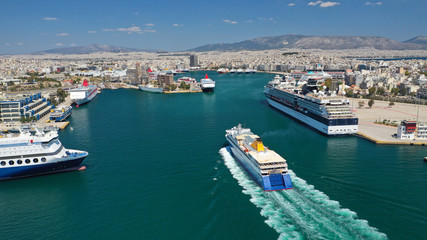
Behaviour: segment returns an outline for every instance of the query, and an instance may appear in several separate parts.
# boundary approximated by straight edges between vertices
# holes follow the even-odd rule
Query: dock
[[[166,94],[181,93],[199,93],[203,91],[201,90],[181,90],[177,91],[164,91],[162,92]]]
[[[397,127],[383,125],[374,123],[375,121],[380,122],[385,119],[399,123],[404,120],[416,120],[418,115],[418,120],[421,122],[427,122],[427,106],[402,103],[395,102],[394,106],[390,107],[389,102],[376,100],[372,108],[367,107],[358,108],[358,101],[364,101],[366,107],[369,99],[350,99],[352,108],[359,120],[358,132],[356,135],[377,144],[392,145],[406,145],[427,146],[427,140],[421,140],[417,139],[413,140],[396,138],[395,135],[397,132]]]

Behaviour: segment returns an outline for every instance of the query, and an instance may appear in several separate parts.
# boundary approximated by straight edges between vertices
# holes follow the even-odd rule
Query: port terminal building
[[[52,107],[50,103],[47,99],[43,97],[41,93],[30,94],[11,94],[0,96],[0,122],[6,123],[7,122],[19,122],[23,118],[28,118],[34,117],[38,120],[50,113]]]

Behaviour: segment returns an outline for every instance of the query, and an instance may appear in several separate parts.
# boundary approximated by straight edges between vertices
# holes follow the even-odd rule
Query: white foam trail
[[[341,208],[339,202],[331,200],[327,195],[315,189],[304,180],[298,177],[291,171],[290,172],[293,183],[294,189],[285,191],[265,192],[253,182],[234,160],[227,148],[223,148],[219,151],[222,156],[225,164],[229,169],[233,176],[243,188],[242,192],[250,196],[250,201],[261,209],[261,215],[267,218],[266,223],[280,234],[279,239],[387,239],[386,235],[369,226],[367,221],[358,219],[356,213],[347,209]]]

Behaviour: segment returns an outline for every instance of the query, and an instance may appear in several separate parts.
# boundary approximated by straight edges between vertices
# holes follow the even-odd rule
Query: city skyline
[[[411,1],[410,4],[401,0],[379,1],[308,1],[304,0],[284,1],[277,0],[264,2],[254,1],[236,1],[230,2],[221,0],[214,2],[180,1],[182,2],[164,1],[144,3],[105,1],[78,2],[74,3],[52,1],[36,2],[27,1],[3,3],[0,12],[2,20],[0,26],[2,33],[0,40],[0,54],[15,54],[28,53],[61,47],[68,47],[95,44],[103,44],[141,49],[160,49],[168,51],[181,51],[212,43],[231,43],[258,37],[298,34],[322,36],[377,36],[390,38],[399,41],[403,41],[419,35],[427,35],[424,27],[427,19],[423,11],[427,6],[427,1],[423,0]]]

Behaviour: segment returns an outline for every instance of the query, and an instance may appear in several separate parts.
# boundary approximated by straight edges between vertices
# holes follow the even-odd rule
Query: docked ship
[[[221,74],[224,73],[228,73],[229,71],[229,69],[227,68],[219,68],[217,71],[217,73]]]
[[[233,73],[235,73],[238,71],[236,69],[232,68],[230,71],[231,75]]]
[[[288,170],[287,161],[274,151],[267,148],[263,143],[260,137],[252,133],[250,129],[246,128],[242,128],[240,124],[237,126],[227,130],[225,136],[230,145],[231,151],[235,158],[243,168],[260,187],[265,191],[271,191],[289,189],[293,188],[292,182]]]
[[[66,149],[59,140],[57,130],[52,129],[45,131],[36,128],[22,127],[19,133],[14,134],[10,133],[0,138],[0,180],[8,180],[18,178],[76,170],[82,169],[81,163],[89,154],[84,151]]]
[[[65,106],[63,107],[58,107],[54,109],[51,110],[50,119],[50,121],[60,122],[64,120],[69,116],[71,115],[72,111],[72,107],[70,106]]]
[[[201,88],[203,92],[213,92],[215,87],[215,81],[214,81],[210,79],[209,78],[207,74],[206,75],[204,79],[201,79]]]
[[[238,74],[240,74],[244,73],[244,70],[240,68],[236,70],[237,75]]]
[[[148,85],[140,85],[138,86],[141,91],[156,93],[163,93],[163,89],[162,87],[158,87],[151,84],[146,84]]]
[[[334,91],[319,91],[324,82],[324,76],[321,74],[307,74],[299,83],[305,83],[298,85],[293,79],[286,77],[281,77],[278,75],[264,87],[264,93],[268,101],[271,106],[304,123],[326,135],[339,135],[354,134],[358,132],[358,120],[350,109],[349,100],[345,98],[337,96]]]
[[[88,81],[84,79],[82,86],[74,89],[69,90],[70,96],[71,99],[73,103],[75,103],[77,107],[90,101],[98,94],[97,87],[96,85],[88,85]]]

